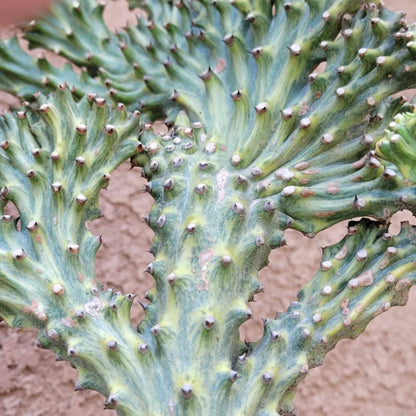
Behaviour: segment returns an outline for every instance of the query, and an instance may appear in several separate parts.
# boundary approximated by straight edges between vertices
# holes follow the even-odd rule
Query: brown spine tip
[[[386,168],[382,174],[382,176],[384,179],[388,179],[393,178],[397,175],[396,174],[392,169],[388,168]]]
[[[172,286],[174,285],[176,281],[176,277],[175,273],[171,272],[173,273],[171,273],[167,276],[167,280],[170,285]]]
[[[237,371],[233,370],[231,370],[229,374],[230,381],[233,383],[237,380],[239,376]]]
[[[358,51],[358,55],[360,58],[364,58],[367,53],[368,50],[365,48],[360,48]]]
[[[336,94],[339,98],[343,98],[344,97],[346,92],[344,88],[342,87],[338,88],[337,87]]]
[[[232,209],[234,213],[240,216],[242,216],[244,214],[245,210],[245,208],[243,204],[239,202],[235,202],[232,206]]]
[[[223,41],[227,46],[231,46],[234,43],[235,39],[234,35],[232,34],[226,34],[228,35],[224,36]]]
[[[207,315],[204,320],[204,326],[207,330],[211,330],[213,327],[215,323],[215,320],[213,316],[209,315]]]
[[[325,260],[327,261],[323,261],[320,266],[321,268],[321,270],[326,271],[330,270],[332,267],[333,266],[331,261],[329,260]]]
[[[344,74],[345,70],[345,66],[339,66],[337,69],[337,74],[340,76]]]
[[[390,302],[385,302],[383,303],[381,308],[383,312],[384,312],[390,309],[391,305]]]
[[[332,292],[332,287],[329,285],[327,285],[323,287],[321,293],[324,296],[329,296]]]
[[[24,249],[23,248],[19,248],[12,251],[12,256],[15,260],[19,260],[19,261],[23,260],[26,256],[26,253]]]
[[[275,330],[270,333],[270,338],[271,342],[278,342],[281,337],[280,332]]]
[[[293,108],[289,107],[282,110],[282,117],[284,120],[288,120],[294,116],[294,112]]]
[[[64,288],[61,284],[57,283],[56,285],[55,283],[52,289],[52,292],[57,296],[61,296],[65,293],[65,289]]]
[[[322,41],[320,44],[320,48],[324,51],[327,51],[329,44],[329,42],[325,40],[326,41]]]
[[[136,297],[138,295],[131,293],[130,293],[125,296],[128,302],[132,303]]]
[[[109,395],[105,403],[104,402],[105,409],[110,408],[114,408],[118,406],[118,396],[113,393]]]
[[[208,189],[207,185],[203,183],[198,183],[195,189],[195,190],[198,194],[202,195],[206,193]]]
[[[311,120],[308,118],[304,118],[300,120],[300,128],[303,129],[308,129],[311,125]]]
[[[263,102],[261,102],[255,106],[256,113],[258,114],[262,114],[266,112],[267,112],[268,108],[267,103]]]
[[[160,215],[157,221],[157,224],[159,228],[163,228],[165,224],[166,220],[166,217],[163,213],[162,215]]]
[[[118,347],[118,345],[116,341],[114,340],[109,340],[106,344],[106,346],[109,350],[114,351],[116,351]]]
[[[331,16],[330,15],[329,11],[325,11],[322,15],[323,16],[321,16],[324,21],[327,22],[329,21]]]
[[[83,157],[81,156],[77,156],[79,157],[76,157],[75,161],[77,166],[80,167],[84,166],[86,162],[86,159]]]
[[[186,226],[186,229],[187,233],[192,234],[196,231],[196,225],[192,222],[190,223]]]
[[[139,153],[141,153],[145,151],[145,148],[143,144],[139,141],[136,146],[136,151]]]
[[[79,135],[83,135],[86,134],[87,130],[87,126],[84,124],[80,124],[75,127],[76,130]]]
[[[27,228],[28,231],[32,233],[37,231],[39,227],[38,222],[33,220],[29,222],[26,228]]]
[[[292,2],[288,1],[289,2],[285,2],[283,6],[286,12],[289,12],[292,8]]]
[[[89,102],[93,102],[94,100],[97,96],[97,94],[95,93],[88,93],[87,96]]]
[[[356,254],[356,259],[359,261],[363,261],[367,259],[368,255],[367,250],[363,249],[360,249]]]
[[[35,176],[35,171],[31,169],[32,170],[30,170],[26,172],[26,176],[30,179],[33,179]]]
[[[210,66],[208,69],[199,75],[201,79],[205,82],[209,81],[212,77],[214,73],[211,68]]]
[[[39,108],[39,110],[43,113],[48,113],[50,110],[50,105],[45,103],[46,104],[42,104]]]
[[[384,56],[379,56],[378,58],[377,56],[376,62],[376,66],[378,67],[382,67],[386,62],[386,57]]]
[[[302,337],[303,339],[307,339],[310,338],[311,334],[311,331],[307,328],[303,328],[302,331]]]
[[[262,376],[262,380],[264,384],[270,384],[272,382],[273,378],[273,374],[270,372],[265,372]]]
[[[88,200],[86,196],[82,194],[78,194],[80,195],[77,195],[76,200],[77,205],[81,206],[85,204]]]
[[[51,160],[55,162],[56,162],[60,159],[60,155],[57,151],[53,151],[50,155]]]
[[[312,318],[313,322],[315,323],[319,323],[322,319],[321,315],[319,313],[315,313]]]
[[[232,261],[232,257],[230,255],[226,254],[221,257],[221,263],[224,267],[228,267],[231,263]]]
[[[260,235],[256,237],[256,246],[258,247],[262,247],[265,243],[264,237]]]
[[[184,384],[181,388],[181,392],[184,398],[188,399],[192,397],[193,393],[193,389],[191,385],[189,384]]]
[[[110,135],[114,134],[115,130],[115,126],[110,124],[106,124],[104,128],[105,130],[106,135]]]
[[[171,191],[174,187],[174,179],[172,178],[168,178],[164,183],[163,185],[165,190],[167,191]]]
[[[78,353],[76,349],[72,346],[68,346],[67,351],[68,358],[69,357],[74,357],[78,356]]]
[[[152,172],[156,172],[158,168],[159,164],[157,160],[152,160],[150,163],[150,169]]]
[[[263,51],[263,47],[255,47],[248,52],[256,59],[262,55]]]
[[[327,133],[322,136],[321,141],[324,144],[330,144],[334,139],[334,135],[330,133]]]
[[[85,315],[83,311],[81,310],[77,310],[75,313],[76,318],[79,320],[81,320],[85,318]]]
[[[73,243],[69,244],[68,243],[67,249],[70,254],[74,254],[74,255],[79,253],[79,245],[75,244],[71,244]]]
[[[297,44],[292,44],[292,45],[288,47],[289,51],[291,55],[292,56],[296,57],[300,55],[302,51],[301,46]]]
[[[149,263],[146,268],[145,272],[150,273],[148,274],[153,274],[154,270],[154,268],[153,263]]]
[[[241,157],[238,155],[236,154],[232,156],[231,161],[231,162],[233,166],[237,166],[239,165],[241,161]]]
[[[363,198],[358,198],[356,195],[354,199],[352,206],[357,210],[360,210],[365,207],[366,203],[366,200]]]
[[[157,324],[153,326],[150,331],[153,336],[156,337],[160,334],[161,330],[161,328],[159,324]]]
[[[175,167],[176,168],[181,166],[183,162],[183,159],[181,157],[177,157],[173,159],[172,163],[173,167]]]
[[[345,40],[347,40],[351,39],[351,38],[353,34],[353,30],[351,29],[347,29],[343,31],[342,34]]]
[[[315,81],[318,76],[318,74],[314,72],[312,74],[311,72],[308,76],[308,80],[310,84],[311,82],[311,84],[315,82]]]
[[[197,39],[201,41],[201,42],[205,40],[206,39],[206,35],[204,30],[200,30],[198,34],[197,35]]]
[[[241,100],[242,96],[242,94],[241,90],[236,90],[234,91],[230,94],[232,99],[235,101],[237,101]]]
[[[96,97],[95,96],[94,101],[97,107],[104,107],[106,103],[106,102],[105,98]]]
[[[375,26],[380,22],[380,18],[376,17],[372,18],[371,19],[371,26]]]
[[[268,213],[272,213],[274,212],[276,208],[273,202],[271,201],[266,201],[264,204],[264,211]]]
[[[7,186],[5,186],[0,189],[0,198],[2,199],[6,198],[9,194],[9,190]]]
[[[146,354],[148,352],[149,348],[149,346],[145,343],[140,343],[138,347],[138,351],[142,354]]]

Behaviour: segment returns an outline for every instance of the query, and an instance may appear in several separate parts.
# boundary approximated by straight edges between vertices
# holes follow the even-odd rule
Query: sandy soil
[[[300,388],[296,400],[298,415],[307,416],[336,416],[344,414],[358,416],[416,416],[416,338],[413,331],[416,326],[416,291],[412,291],[408,305],[403,308],[395,308],[369,324],[367,332],[354,341],[342,341],[335,350],[329,354],[322,367],[312,371]],[[93,392],[73,392],[77,374],[67,363],[55,362],[52,353],[34,348],[34,333],[18,334],[0,324],[0,416],[94,416],[102,414],[104,398]],[[152,257],[144,251],[150,246],[152,234],[141,220],[151,205],[151,198],[141,192],[143,181],[136,170],[128,172],[128,167],[125,163],[116,173],[108,190],[102,192],[101,205],[104,217],[90,225],[94,233],[103,235],[104,243],[97,257],[97,277],[107,286],[141,294],[152,285],[152,280],[142,272]],[[252,340],[261,335],[261,317],[271,317],[278,311],[283,311],[299,290],[313,275],[318,266],[321,247],[335,242],[341,238],[345,230],[345,224],[340,224],[310,240],[293,231],[287,233],[289,245],[271,254],[269,266],[259,274],[265,286],[265,292],[252,307],[255,318],[241,330],[241,338]],[[414,0],[385,1],[396,10],[408,10],[409,20],[416,20],[416,4]],[[131,17],[123,7],[121,13],[114,13],[115,8],[120,2],[110,3],[108,14],[112,16],[112,27],[123,25]],[[12,97],[3,96],[2,106],[13,103]],[[140,317],[140,309],[136,307],[133,319],[137,322]],[[105,411],[105,415],[115,415],[110,411]]]

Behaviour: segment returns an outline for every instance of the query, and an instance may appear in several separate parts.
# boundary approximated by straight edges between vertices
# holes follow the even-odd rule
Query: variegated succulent
[[[0,225],[0,315],[12,327],[37,329],[39,343],[70,362],[79,372],[78,389],[95,389],[107,397],[105,407],[117,409],[118,415],[207,415],[251,416],[294,415],[293,398],[298,384],[342,338],[356,338],[373,318],[395,305],[404,305],[409,289],[416,281],[416,229],[405,223],[397,236],[387,233],[391,216],[404,208],[416,213],[416,108],[395,93],[416,86],[416,27],[407,24],[402,15],[386,10],[381,1],[341,0],[178,0],[130,0],[130,6],[140,8],[137,24],[111,34],[102,17],[104,4],[90,0],[59,0],[48,15],[28,26],[25,35],[31,47],[42,47],[70,60],[81,72],[68,63],[64,69],[55,68],[46,58],[32,59],[13,38],[0,42],[0,88],[25,99],[23,108],[0,119],[0,209],[10,201],[20,210],[18,219],[4,213]],[[146,296],[145,317],[136,330],[130,323],[130,308],[136,295],[104,290],[94,276],[94,256],[101,243],[85,227],[85,222],[98,217],[98,192],[109,183],[113,169],[129,157],[133,166],[140,166],[148,180],[146,188],[156,201],[146,220],[156,235],[151,250],[155,260],[146,267],[156,283]],[[292,228],[311,236],[341,220],[367,217],[349,224],[347,237],[324,251],[320,269],[285,313],[265,322],[263,336],[256,343],[243,343],[239,337],[239,327],[252,316],[248,304],[263,288],[256,275],[266,264],[271,249],[285,245],[285,229]],[[155,134],[151,122],[164,119],[168,133]]]

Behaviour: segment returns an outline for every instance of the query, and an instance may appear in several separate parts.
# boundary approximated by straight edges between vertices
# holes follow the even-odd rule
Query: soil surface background
[[[416,291],[412,289],[407,306],[394,308],[371,323],[364,334],[354,341],[343,341],[329,354],[320,368],[312,370],[298,391],[295,401],[298,416],[416,416]],[[0,416],[83,416],[116,415],[113,411],[103,411],[104,398],[97,393],[85,391],[74,393],[73,389],[77,378],[76,373],[66,362],[55,362],[54,353],[34,348],[35,333],[18,333],[9,329],[2,323],[0,329]],[[130,171],[126,162],[114,175],[108,190],[102,192],[100,201],[103,217],[88,225],[95,235],[102,234],[104,243],[96,259],[98,280],[106,286],[143,295],[154,283],[143,271],[152,258],[146,251],[151,243],[152,233],[142,220],[152,203],[152,199],[142,192],[144,184],[137,169]],[[323,232],[311,240],[294,231],[287,231],[288,246],[271,253],[269,266],[259,273],[266,292],[256,298],[257,302],[250,305],[254,313],[254,318],[240,330],[242,339],[255,340],[262,334],[261,318],[273,317],[277,311],[284,311],[291,300],[295,300],[297,292],[314,274],[318,267],[322,247],[339,241],[346,232],[346,223],[342,223]],[[113,29],[135,20],[123,0],[108,3],[106,15]],[[408,21],[416,21],[416,0],[411,0],[384,1],[391,9],[407,11]],[[399,221],[405,219],[415,223],[409,212],[394,217],[392,230],[397,232]],[[0,98],[0,111],[16,101],[4,93]],[[134,305],[133,320],[136,324],[141,316],[140,306]],[[10,34],[14,29],[4,28],[0,35]]]

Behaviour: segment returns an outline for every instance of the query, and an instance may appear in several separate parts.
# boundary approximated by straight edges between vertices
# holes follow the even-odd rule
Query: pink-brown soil
[[[401,308],[395,308],[373,321],[364,334],[354,341],[343,341],[327,357],[322,367],[313,370],[300,387],[295,401],[299,416],[416,416],[416,337],[414,331],[416,327],[416,291],[411,291],[408,306]],[[73,392],[77,372],[64,362],[55,362],[53,353],[34,348],[35,333],[16,333],[0,323],[0,416],[82,416],[115,415],[111,410],[102,413],[104,399],[95,392]],[[142,192],[143,182],[137,170],[129,171],[126,163],[115,174],[109,189],[101,193],[101,207],[104,217],[89,225],[95,234],[102,234],[104,242],[96,261],[98,279],[108,287],[120,288],[125,292],[135,292],[142,296],[152,285],[152,280],[142,272],[152,257],[144,251],[151,245],[152,233],[141,220],[153,202]],[[261,271],[260,276],[266,290],[251,307],[255,318],[241,330],[242,339],[254,340],[261,335],[261,317],[273,317],[276,312],[285,310],[290,300],[294,300],[297,292],[313,275],[319,264],[320,248],[340,239],[345,231],[345,222],[320,234],[315,239],[310,240],[293,231],[287,233],[289,245],[271,254],[269,267]],[[122,0],[109,3],[107,14],[111,19],[112,27],[120,26],[132,18]],[[394,10],[407,10],[409,19],[416,21],[416,0],[385,1]],[[0,98],[3,109],[13,102],[12,98],[4,95]],[[135,305],[134,320],[140,319],[140,308]],[[408,212],[400,217],[414,220]],[[398,217],[392,230],[397,230]]]

